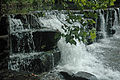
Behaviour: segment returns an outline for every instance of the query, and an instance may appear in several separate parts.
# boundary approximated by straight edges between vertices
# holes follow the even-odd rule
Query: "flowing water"
[[[80,72],[78,71],[83,71],[88,72],[93,74],[100,80],[120,80],[120,59],[119,61],[120,55],[120,27],[118,23],[118,15],[120,14],[117,14],[116,9],[114,15],[115,15],[114,24],[112,27],[116,30],[116,32],[113,36],[113,37],[106,38],[106,34],[107,32],[105,30],[105,19],[102,13],[100,13],[101,21],[101,30],[103,34],[104,38],[98,42],[96,42],[90,45],[86,46],[81,42],[80,44],[78,41],[76,46],[68,44],[66,44],[64,39],[61,39],[58,44],[59,47],[62,53],[62,56],[61,63],[58,67],[63,70],[66,70],[71,71],[75,73]],[[117,9],[118,11],[120,10],[118,9]]]
[[[66,43],[64,38],[61,38],[58,43],[58,48],[60,49],[61,53],[61,61],[57,67],[58,72],[60,70],[69,71],[75,73],[82,71],[90,73],[94,75],[100,80],[120,80],[120,44],[120,31],[119,20],[119,16],[120,14],[119,9],[115,9],[113,15],[114,13],[114,22],[112,26],[113,30],[114,28],[116,32],[112,37],[107,37],[106,25],[109,23],[109,18],[108,20],[109,15],[107,11],[107,16],[105,19],[104,13],[103,13],[100,11],[101,27],[101,33],[103,34],[104,38],[100,40],[98,41],[100,42],[94,42],[94,43],[90,45],[86,45],[83,43],[76,40],[77,44],[78,45],[71,45],[68,43]],[[57,12],[50,14],[50,12],[46,12],[47,17],[40,17],[39,19],[40,25],[41,23],[43,27],[47,27],[46,26],[53,29],[57,29],[61,32],[64,32],[61,27],[64,24],[62,23],[70,25],[65,21],[66,14],[60,14],[59,17]],[[22,25],[20,21],[16,21],[16,22]],[[80,25],[79,23],[75,23],[75,25]],[[31,39],[28,39],[28,41],[30,40],[31,42]],[[55,15],[56,13],[57,15],[57,16]],[[17,23],[16,25],[18,25]]]
[[[107,34],[105,27],[105,19],[103,14],[101,13],[100,12],[101,26],[101,30],[103,34],[104,38],[105,39],[102,39],[98,42],[96,42],[92,44],[87,46],[81,42],[81,43],[77,41],[77,45],[71,45],[66,43],[64,38],[63,38],[58,42],[58,46],[62,54],[61,61],[61,63],[57,66],[59,71],[60,70],[76,73],[80,71],[83,71],[88,72],[93,74],[100,80],[119,80],[120,78],[120,64],[119,66],[120,60],[119,61],[120,55],[120,31],[119,33],[120,28],[118,22],[118,17],[119,13],[118,15],[115,9],[114,16],[115,16],[114,23],[112,27],[113,28],[117,31],[116,32],[112,37],[107,37],[106,38]],[[54,21],[58,21],[55,23],[58,27],[60,23],[57,19]],[[50,22],[55,19],[56,18],[52,19],[51,18]],[[119,12],[119,9],[118,10]]]
[[[99,14],[100,12],[100,17],[101,23],[100,21],[101,25],[100,23],[101,31],[102,35],[103,33],[103,38],[106,39],[107,35],[106,36],[107,32],[106,34],[106,29],[105,25],[106,27],[105,23],[106,25],[104,15],[104,11],[103,9],[103,13],[102,15],[102,10],[100,10]]]

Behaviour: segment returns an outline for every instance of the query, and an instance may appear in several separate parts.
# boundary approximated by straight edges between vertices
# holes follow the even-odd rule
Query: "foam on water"
[[[91,46],[91,50],[93,49],[93,50],[95,50],[95,51],[92,52],[91,53],[87,51],[85,45],[84,44],[80,44],[79,43],[75,46],[74,45],[66,44],[65,41],[63,39],[59,41],[58,46],[59,46],[59,48],[61,51],[62,52],[62,63],[59,66],[60,68],[64,70],[73,71],[75,73],[79,72],[79,71],[85,71],[85,72],[88,72],[94,74],[98,79],[100,79],[100,80],[119,80],[120,77],[120,73],[118,71],[114,71],[107,66],[103,65],[102,61],[100,61],[100,59],[98,59],[98,56],[95,56],[95,53],[94,52],[96,52],[95,48],[96,49],[96,47],[100,46],[98,43],[97,45],[93,45]],[[99,52],[102,52],[102,50],[99,50]],[[92,48],[93,46],[94,48]],[[99,49],[99,48],[97,50]]]

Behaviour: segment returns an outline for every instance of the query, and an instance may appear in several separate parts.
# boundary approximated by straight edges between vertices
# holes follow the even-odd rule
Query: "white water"
[[[119,41],[120,39],[120,38],[112,36],[114,37],[110,38],[106,38],[105,23],[104,15],[101,13],[100,12],[101,22],[101,30],[103,33],[105,39],[99,43],[95,43],[88,46],[85,46],[85,44],[79,42],[78,41],[76,47],[75,45],[71,45],[66,43],[64,38],[63,38],[58,42],[58,46],[62,54],[61,57],[61,63],[57,66],[58,70],[69,71],[75,73],[80,72],[78,71],[83,71],[91,73],[96,76],[99,80],[120,80],[120,75],[119,61],[116,63],[114,59],[114,58],[118,58],[115,56],[120,55],[119,51],[119,47],[115,45],[117,45],[118,44],[113,41],[115,40]],[[43,20],[43,24],[46,26],[52,27],[52,28],[60,30],[62,32],[64,32],[61,28],[62,23],[55,17],[57,16],[52,15],[50,18],[46,19],[41,19],[40,17],[41,23]],[[116,17],[117,19],[116,14],[118,13],[115,13],[115,19],[114,25],[116,25]],[[118,34],[116,33],[115,35],[119,36],[120,34]],[[64,17],[66,16],[62,16],[63,21],[64,19]],[[117,68],[113,66],[117,66],[119,68]]]
[[[88,72],[93,74],[100,80],[119,80],[120,78],[120,72],[111,68],[110,66],[106,66],[104,63],[103,57],[104,58],[105,58],[104,54],[108,54],[110,53],[105,53],[105,50],[102,50],[101,47],[107,47],[109,49],[110,46],[111,48],[113,47],[108,44],[107,45],[104,43],[95,43],[91,45],[87,46],[87,48],[84,46],[86,45],[78,43],[77,46],[72,45],[68,44],[65,43],[64,39],[61,39],[58,44],[59,47],[62,53],[62,62],[58,67],[63,70],[75,72],[74,73],[80,72],[78,71],[83,71]],[[120,55],[119,53],[115,55]],[[89,50],[87,51],[86,49],[87,49]]]
[[[102,15],[102,11],[101,13],[102,10],[101,10],[99,11],[100,15],[101,25],[100,23],[101,27],[100,25],[101,30],[101,34],[102,33],[104,38],[106,38],[107,37],[106,28],[105,20],[104,15],[104,10]]]

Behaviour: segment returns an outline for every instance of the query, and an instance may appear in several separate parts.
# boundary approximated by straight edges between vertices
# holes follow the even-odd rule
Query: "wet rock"
[[[112,35],[116,33],[117,32],[113,29],[111,29],[109,35]]]
[[[19,55],[17,54],[16,56],[12,56],[10,59],[9,64],[9,69],[15,70],[18,71],[23,71],[37,73],[41,73],[46,72],[50,70],[58,64],[60,60],[60,52],[58,51],[50,51],[48,52],[34,53],[32,54],[31,52],[31,55]],[[25,56],[23,57],[20,56]]]
[[[54,66],[58,65],[61,58],[61,53],[59,51],[58,49],[56,53],[53,53],[54,61]]]
[[[41,27],[39,21],[39,19],[33,14],[16,14],[14,18],[16,19],[20,19],[23,24],[25,30],[26,29],[40,29]]]
[[[31,34],[27,32],[22,32],[24,33],[15,33],[11,34],[11,42],[12,52],[15,53],[29,53],[33,51],[33,42],[31,41],[33,41],[31,37]]]
[[[8,70],[3,70],[1,71],[0,72],[0,80],[40,80],[40,77],[35,74],[26,72],[22,71],[24,72],[20,72]]]
[[[53,49],[57,47],[57,45],[56,45],[58,40],[56,39],[55,38],[56,34],[59,34],[57,32],[53,31],[47,31],[43,32],[35,31],[37,32],[33,32],[33,39],[35,47],[35,51],[39,52],[40,51],[48,51]]]
[[[64,78],[66,80],[73,80],[73,74],[69,74],[68,72],[60,72],[60,73]],[[75,80],[75,79],[74,78],[74,80]]]
[[[85,44],[89,45],[93,43],[93,41],[91,39],[87,39],[87,43]]]
[[[17,19],[19,19],[23,22],[21,23],[26,23],[27,19],[26,21],[26,17],[25,14],[17,14],[17,16],[16,14],[14,18]]]
[[[26,17],[27,15],[27,20],[30,25],[31,29],[40,29],[41,27],[39,21],[39,17],[38,19],[35,15],[31,14],[27,14]]]
[[[8,39],[8,35],[3,35],[5,36],[0,36],[0,70],[3,69],[7,69],[8,67],[8,62],[9,50],[9,46]]]
[[[40,80],[65,80],[62,75],[58,72],[47,72],[46,74],[42,75]]]
[[[95,78],[97,77],[92,74],[87,72],[79,72],[73,75],[74,77],[72,78],[77,78],[74,80],[82,80],[81,78],[83,78],[83,80],[98,80],[99,79]]]
[[[8,33],[9,24],[8,20],[8,16],[6,15],[4,16],[2,16],[0,22],[0,35],[7,35]]]
[[[66,80],[98,80],[95,76],[89,73],[85,72],[79,72],[75,74],[70,74],[67,72],[60,72],[60,73],[65,79]]]
[[[8,44],[7,45],[7,40],[5,39],[1,39],[0,37],[0,52],[4,52],[2,51],[6,49]]]
[[[103,38],[103,33],[101,32],[97,32],[96,35],[96,40],[103,39],[104,37]]]
[[[8,67],[8,63],[9,49],[9,34],[8,36],[9,30],[8,31],[9,27],[8,17],[9,16],[5,15],[1,17],[0,24],[0,71],[4,69],[7,69]],[[1,77],[0,80],[2,80]]]
[[[29,32],[20,32],[12,33],[11,35],[11,39],[10,37],[11,41],[12,51],[14,53],[29,53],[33,51],[37,52],[44,51],[48,51],[56,48],[57,47],[56,43],[57,45],[57,41],[60,39],[55,39],[56,34],[60,34],[56,31],[34,31],[36,32],[29,31],[31,32],[27,31]]]

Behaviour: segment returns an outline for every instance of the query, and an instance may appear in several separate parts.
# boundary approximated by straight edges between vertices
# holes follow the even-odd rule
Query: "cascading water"
[[[114,13],[114,18],[116,19],[114,20],[114,25],[118,25],[118,16],[117,16],[118,15],[116,10],[114,10],[116,12]],[[119,8],[118,8],[119,9]],[[119,11],[119,10],[118,11]]]
[[[66,43],[64,38],[63,38],[58,42],[58,46],[62,54],[61,58],[61,62],[58,66],[58,69],[65,71],[65,70],[69,72],[69,71],[75,73],[79,72],[80,71],[88,72],[93,74],[100,80],[119,80],[120,78],[119,66],[118,63],[115,62],[114,58],[119,58],[116,56],[119,56],[119,51],[115,52],[117,50],[119,50],[119,48],[116,48],[115,44],[111,44],[111,42],[114,43],[113,39],[112,38],[108,39],[104,39],[109,41],[107,42],[109,43],[100,42],[102,43],[94,43],[86,47],[85,44],[77,42],[77,45],[71,45]],[[46,22],[52,23],[51,24],[51,26],[54,27],[54,26],[61,31],[63,31],[58,27],[62,25],[58,19],[55,16],[51,15],[51,18],[43,21],[43,24],[47,25]],[[105,24],[105,20],[103,15],[100,11],[101,23],[101,29],[104,35],[104,38],[106,38]],[[63,21],[65,16],[63,16],[62,15]],[[112,50],[110,49],[115,48]],[[117,68],[115,67],[116,65],[117,67]],[[116,16],[115,19],[117,18]],[[56,22],[53,22],[54,21]],[[112,51],[109,51],[110,50]]]
[[[119,26],[119,21],[120,19],[118,19],[120,14],[118,14],[117,15],[117,10],[118,12],[119,13],[119,9],[118,7],[116,11],[115,9],[114,19],[115,17],[113,28],[114,29],[117,31],[116,33],[115,35],[118,36],[116,34],[118,34],[120,33],[119,31],[118,31],[120,27]]]
[[[56,45],[57,41],[55,38],[55,34],[58,34],[56,30],[45,28],[41,28],[41,25],[38,18],[34,15],[33,14],[21,15],[17,14],[19,15],[11,16],[10,14],[9,18],[10,38],[10,59],[8,63],[8,68],[12,70],[20,71],[24,71],[31,72],[39,73],[47,71],[52,68],[56,65],[58,60],[59,60],[59,58],[57,59],[53,57],[56,56],[57,53],[59,57],[59,50],[58,50]],[[45,68],[43,69],[41,71],[41,68]],[[46,38],[47,36],[47,40]],[[56,59],[57,61],[55,61]],[[46,67],[47,66],[49,67]]]
[[[59,65],[57,67],[57,71],[62,70],[70,72],[76,73],[80,71],[82,71],[90,73],[94,75],[100,80],[119,80],[120,78],[120,70],[119,66],[120,60],[119,61],[120,53],[119,48],[120,43],[119,30],[120,30],[119,26],[118,27],[116,31],[116,34],[112,37],[107,37],[106,26],[107,26],[105,22],[108,22],[109,24],[109,19],[105,21],[104,15],[105,14],[100,11],[99,14],[100,14],[101,26],[101,31],[103,34],[105,40],[109,40],[106,42],[108,43],[100,41],[99,43],[97,42],[94,43],[90,45],[86,45],[83,43],[76,40],[77,44],[78,45],[71,45],[68,43],[66,43],[64,38],[61,38],[58,43],[58,47],[61,52],[61,61]],[[66,15],[58,12],[56,11],[54,12],[53,10],[53,13],[49,12],[46,12],[47,17],[39,17],[38,20],[40,24],[42,24],[43,27],[47,27],[49,28],[56,29],[63,33],[64,31],[61,27],[63,24],[61,21],[69,25],[65,20]],[[115,13],[113,13],[115,16],[114,25],[112,26],[113,28],[116,25],[120,25],[118,24],[117,19],[118,19],[117,15],[118,15],[116,11]],[[109,18],[110,13],[107,13],[107,18]],[[19,20],[16,22],[20,24],[21,23]],[[118,11],[119,13],[119,9],[117,9]],[[76,25],[80,25],[79,23]],[[114,36],[117,35],[117,37]],[[53,59],[52,59],[53,61],[55,60]],[[58,16],[59,13],[59,17]],[[33,43],[32,45],[34,45]],[[108,39],[105,39],[106,38]]]
[[[106,38],[107,37],[106,28],[105,20],[104,15],[104,11],[103,10],[101,10],[99,11],[100,15],[101,25],[100,23],[101,33],[102,33],[104,38]],[[102,11],[103,11],[103,15],[102,12]]]

